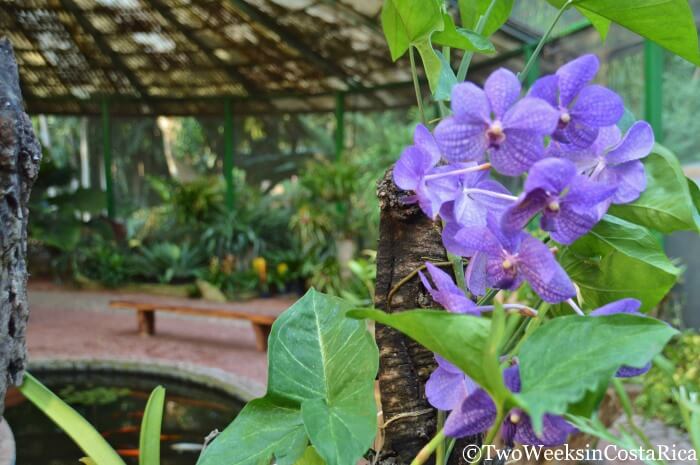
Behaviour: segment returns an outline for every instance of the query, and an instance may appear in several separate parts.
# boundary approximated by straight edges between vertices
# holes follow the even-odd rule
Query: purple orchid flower
[[[564,65],[553,75],[544,76],[536,81],[529,91],[528,96],[543,99],[557,109],[559,114],[558,125],[552,136],[554,140],[580,148],[590,146],[595,140],[599,132],[599,128],[616,124],[624,114],[624,106],[620,97],[612,91],[599,85],[587,85],[595,76],[599,68],[599,60],[595,55],[589,54],[578,58]]]
[[[481,313],[477,307],[453,281],[451,277],[445,272],[441,270],[436,266],[430,263],[426,263],[426,267],[435,286],[434,288],[423,273],[419,271],[419,276],[423,284],[430,294],[432,298],[450,312],[476,315],[477,317]]]
[[[453,191],[451,185],[444,185],[445,180],[434,182],[429,186],[426,177],[430,172],[440,161],[442,157],[439,149],[430,131],[423,125],[419,124],[416,128],[414,134],[414,145],[407,147],[395,165],[393,173],[394,182],[401,189],[415,192],[417,197],[409,199],[413,202],[417,201],[424,212],[433,219],[447,198],[447,193]]]
[[[414,133],[414,145],[407,147],[395,165],[393,173],[394,182],[401,189],[415,192],[415,196],[410,196],[405,200],[409,203],[417,202],[426,215],[434,220],[444,203],[454,200],[460,190],[460,184],[459,177],[488,168],[488,165],[477,166],[476,163],[462,164],[456,167],[448,165],[436,166],[442,158],[439,147],[430,131],[423,125],[419,124]]]
[[[550,134],[555,130],[559,116],[557,111],[540,98],[525,98],[518,101],[522,85],[513,73],[504,69],[499,69],[490,75],[486,81],[483,90],[472,83],[460,83],[453,88],[451,105],[454,115],[441,121],[435,129],[435,137],[446,158],[450,161],[479,160],[488,152],[493,166],[500,173],[511,176],[520,175],[544,155],[543,137]]]
[[[620,204],[630,203],[637,199],[646,188],[646,179],[644,165],[640,160],[650,154],[654,145],[654,135],[651,126],[643,121],[639,121],[632,125],[623,138],[620,130],[615,125],[601,129],[597,139],[590,150],[562,155],[575,161],[580,170],[589,176],[591,180],[604,184],[618,186],[615,194],[610,198],[609,203]]]
[[[591,181],[586,177],[578,174],[576,167],[571,161],[557,158],[549,158],[537,162],[531,169],[526,180],[523,193],[517,203],[506,210],[502,218],[503,228],[517,230],[521,229],[538,213],[542,213],[540,224],[542,229],[550,232],[552,238],[563,244],[570,244],[589,231],[600,219],[594,207],[608,199],[615,193],[616,188]]]
[[[639,300],[632,298],[625,298],[607,304],[589,313],[589,316],[593,317],[610,315],[623,313],[647,317],[638,310],[641,306],[641,302]],[[619,368],[615,376],[621,378],[627,378],[641,375],[649,371],[651,367],[651,362],[647,362],[644,366],[640,367],[623,366]]]
[[[454,196],[454,200],[445,203],[440,211],[441,218],[448,223],[457,223],[462,226],[485,226],[487,213],[493,212],[499,215],[508,207],[518,200],[501,183],[489,178],[489,171],[483,171],[466,173],[454,178],[456,182]],[[458,168],[467,165],[458,163],[453,165]]]
[[[438,366],[432,373],[425,385],[426,396],[429,402],[434,407],[446,411],[451,411],[457,409],[467,397],[477,389],[477,385],[465,374],[458,368],[435,353],[435,358],[437,362]]]
[[[560,416],[545,414],[543,420],[543,427],[542,434],[536,435],[530,417],[520,409],[514,408],[506,416],[501,429],[501,434],[505,444],[511,448],[515,442],[525,445],[531,445],[554,446],[564,444],[569,434],[577,430]],[[485,390],[478,388],[467,393],[459,405],[452,410],[445,423],[445,435],[452,437],[463,437],[486,432],[497,419],[497,411],[494,402]],[[505,385],[512,393],[519,393],[521,388],[519,368],[516,364],[504,370],[503,375]],[[462,390],[458,395],[451,396],[446,390],[438,395],[427,398],[434,407],[438,402],[442,405],[455,405],[456,401],[464,395]],[[448,386],[444,381],[442,386]]]
[[[574,296],[576,292],[572,282],[556,260],[546,245],[528,234],[521,231],[503,230],[495,216],[490,214],[487,218],[487,227],[446,228],[443,232],[443,242],[448,251],[457,255],[471,257],[466,274],[467,283],[471,292],[477,295],[484,295],[486,287],[511,290],[517,289],[524,280],[528,281],[535,292],[546,302],[555,303],[564,301]]]

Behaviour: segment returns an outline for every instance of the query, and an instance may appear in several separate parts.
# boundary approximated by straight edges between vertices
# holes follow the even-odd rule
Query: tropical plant
[[[397,279],[384,311],[371,308],[352,309],[346,301],[311,290],[275,321],[269,340],[267,395],[249,402],[230,426],[203,450],[198,465],[296,463],[354,464],[369,451],[377,430],[375,387],[379,353],[363,319],[370,319],[399,331],[434,353],[437,366],[424,386],[428,402],[439,411],[436,428],[425,422],[420,433],[427,441],[411,463],[421,465],[435,455],[434,463],[444,465],[452,457],[457,439],[482,435],[484,441],[457,453],[477,464],[498,440],[512,453],[516,444],[536,447],[562,445],[576,428],[627,449],[650,448],[646,434],[637,427],[613,436],[595,414],[608,386],[613,386],[630,418],[631,408],[620,379],[642,375],[677,331],[668,324],[645,314],[662,300],[681,274],[661,249],[657,236],[679,230],[698,231],[697,187],[685,178],[674,154],[654,141],[653,129],[646,122],[620,123],[625,110],[621,97],[601,86],[589,84],[600,66],[595,56],[584,55],[536,81],[524,97],[521,86],[559,19],[567,10],[578,9],[604,36],[612,21],[638,33],[696,64],[700,64],[696,26],[686,1],[548,0],[559,12],[518,76],[505,69],[496,70],[481,87],[465,81],[473,53],[492,53],[495,49],[488,37],[507,21],[513,1],[485,0],[458,2],[461,27],[440,0],[386,0],[382,13],[382,24],[393,58],[409,55],[422,124],[414,130],[414,144],[405,148],[393,169],[393,181],[401,197],[395,203],[440,222],[440,233],[450,261],[424,264]],[[421,283],[428,296],[446,310],[391,310],[391,295],[408,282]],[[416,51],[421,57],[433,100],[442,103],[440,122],[429,129],[416,64]],[[698,409],[696,396],[679,387],[677,396],[685,423],[698,445]],[[332,220],[336,192],[353,195],[344,180],[327,192],[311,180],[309,186],[330,204],[318,207]],[[89,457],[98,463],[97,454],[107,454],[102,465],[112,463],[103,439],[86,427],[78,442],[95,441]],[[521,193],[514,194],[490,176],[491,169],[507,177],[526,177]],[[385,420],[385,436],[392,421],[432,414],[431,410],[412,412]],[[525,282],[536,297],[530,306],[517,300]],[[451,66],[451,49],[460,49],[462,57],[456,73]],[[352,224],[336,216],[338,223],[351,230]],[[322,234],[334,235],[332,226]],[[348,174],[338,169],[341,181]],[[454,275],[440,269],[447,265]]]
[[[148,246],[143,246],[138,249],[138,253],[133,259],[134,267],[139,270],[139,274],[147,278],[155,279],[162,283],[169,283],[174,281],[193,280],[197,275],[197,270],[206,260],[205,256],[198,247],[186,243],[179,245],[168,242],[163,242]]]

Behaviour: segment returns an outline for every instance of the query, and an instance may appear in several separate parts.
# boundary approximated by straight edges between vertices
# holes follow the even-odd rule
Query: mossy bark
[[[379,383],[384,422],[388,424],[384,430],[384,443],[380,459],[387,463],[408,464],[436,432],[437,412],[430,406],[425,395],[425,383],[436,365],[432,353],[408,337],[389,327],[377,323],[375,335],[380,353]],[[442,244],[440,225],[429,218],[415,205],[407,205],[402,199],[407,193],[399,190],[392,181],[392,169],[389,169],[378,183],[377,193],[380,205],[380,230],[377,259],[377,274],[375,306],[387,312],[396,312],[419,308],[437,308],[423,287],[417,275],[400,286],[389,301],[390,294],[399,282],[429,260],[447,261],[446,252]],[[467,440],[456,445],[450,463],[458,463],[462,448],[471,441]]]
[[[34,133],[30,119],[23,109],[17,66],[11,46],[7,39],[1,39],[0,44],[0,414],[4,406],[3,401],[8,386],[21,384],[26,364],[26,328],[29,312],[27,297],[27,269],[26,265],[28,206],[31,189],[38,174],[41,157],[41,150]]]

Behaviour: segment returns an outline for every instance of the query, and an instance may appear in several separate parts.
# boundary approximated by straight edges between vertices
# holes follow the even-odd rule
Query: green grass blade
[[[140,431],[139,460],[139,465],[160,465],[160,440],[165,394],[165,390],[162,386],[158,386],[152,392],[150,396],[145,409]]]
[[[90,459],[98,465],[125,465],[123,460],[94,427],[74,409],[59,398],[30,374],[26,372],[23,384],[19,388],[20,392],[62,429],[82,450]]]

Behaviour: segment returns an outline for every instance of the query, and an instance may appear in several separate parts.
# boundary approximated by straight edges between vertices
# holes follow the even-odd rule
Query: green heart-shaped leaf
[[[520,362],[521,391],[515,398],[531,415],[536,431],[541,429],[542,416],[546,413],[565,414],[569,406],[580,401],[588,391],[594,391],[603,383],[607,383],[622,365],[641,367],[658,354],[677,331],[665,323],[655,319],[630,314],[618,314],[609,316],[593,317],[569,316],[556,318],[546,323],[535,331],[524,343],[519,354]]]
[[[265,397],[253,401],[245,407],[234,421],[202,454],[199,465],[253,465],[268,464],[273,456],[279,465],[291,465],[303,455],[309,440],[324,462],[330,465],[342,465],[356,463],[371,445],[376,431],[376,407],[374,397],[374,381],[378,366],[378,352],[373,339],[363,323],[344,317],[350,305],[340,299],[317,292],[312,289],[277,319],[273,326],[269,340],[268,390]]]

